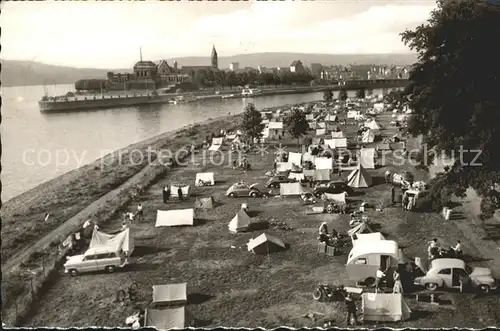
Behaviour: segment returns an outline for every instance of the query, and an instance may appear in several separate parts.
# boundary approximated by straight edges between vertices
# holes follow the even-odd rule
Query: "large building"
[[[200,66],[182,66],[180,70],[183,73],[193,75],[195,71],[200,70],[218,70],[218,55],[214,45],[213,46],[211,56],[211,63],[210,65]]]
[[[239,69],[239,63],[237,62],[232,62],[230,65],[230,69],[229,67],[230,71],[232,71],[237,72]]]

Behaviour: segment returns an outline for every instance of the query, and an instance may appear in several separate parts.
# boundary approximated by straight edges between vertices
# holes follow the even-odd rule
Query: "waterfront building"
[[[237,62],[232,62],[230,65],[229,70],[230,68],[230,72],[231,71],[237,72],[239,69],[239,63]]]
[[[311,73],[314,77],[319,78],[321,78],[321,73],[323,69],[323,65],[319,63],[311,63]]]

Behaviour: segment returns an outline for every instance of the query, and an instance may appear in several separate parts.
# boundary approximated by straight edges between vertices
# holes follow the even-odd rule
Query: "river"
[[[200,102],[177,105],[158,105],[53,114],[40,114],[37,103],[46,90],[51,95],[60,95],[73,90],[72,85],[59,85],[45,88],[41,86],[2,87],[1,92],[3,101],[1,134],[2,148],[2,201],[5,201],[42,183],[93,161],[107,153],[165,132],[175,130],[186,125],[201,122],[209,118],[242,112],[247,102],[253,102],[258,109],[310,101],[322,100],[322,93],[268,96],[252,99],[209,100]],[[373,90],[377,94],[383,90]]]

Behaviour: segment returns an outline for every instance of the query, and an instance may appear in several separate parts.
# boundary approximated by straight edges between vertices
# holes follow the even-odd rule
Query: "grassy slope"
[[[233,170],[228,166],[214,166],[203,164],[198,154],[198,163],[174,170],[147,191],[141,200],[145,210],[146,220],[134,226],[136,242],[135,258],[128,271],[109,275],[89,274],[77,278],[63,277],[53,286],[42,300],[34,317],[25,324],[31,326],[50,325],[54,326],[123,325],[124,318],[134,312],[134,307],[119,305],[113,301],[116,291],[136,281],[140,287],[143,305],[151,299],[151,285],[181,282],[188,282],[188,293],[199,301],[188,305],[189,312],[208,326],[224,325],[253,327],[302,326],[319,326],[301,316],[311,311],[322,312],[326,318],[335,319],[337,325],[344,325],[344,307],[342,303],[318,303],[312,300],[311,292],[318,282],[348,283],[344,265],[346,256],[331,257],[319,256],[316,252],[316,232],[320,221],[326,221],[340,232],[348,229],[348,219],[332,215],[305,215],[305,207],[295,198],[251,199],[249,204],[255,218],[268,220],[274,218],[285,222],[294,228],[291,232],[272,229],[265,231],[282,239],[290,246],[290,250],[266,256],[256,256],[246,251],[245,242],[261,232],[234,235],[228,232],[227,225],[245,199],[232,200],[223,196],[225,189],[239,178],[252,182],[265,183],[264,172],[272,168],[272,155],[262,156],[253,154],[249,157],[253,170],[246,173]],[[453,221],[444,222],[440,215],[408,213],[398,208],[386,208],[382,214],[370,208],[367,213],[389,239],[397,240],[408,255],[425,257],[427,239],[438,236],[445,244],[452,244],[457,238],[466,242],[468,252],[476,256],[482,255],[479,248],[481,241],[468,240]],[[412,320],[390,326],[401,327],[446,327],[450,326],[479,327],[498,324],[500,307],[496,296],[473,300],[470,294],[449,294],[454,301],[454,308],[434,308],[416,304],[414,300],[407,300],[414,312]],[[173,228],[154,228],[156,209],[172,209],[191,208],[196,197],[211,196],[223,204],[212,210],[197,213],[206,223],[195,227]],[[182,202],[172,201],[165,205],[161,202],[161,188],[170,182],[192,184],[196,173],[201,171],[215,171],[217,183],[214,187],[194,188],[192,197]],[[376,204],[381,201],[389,202],[389,187],[385,183],[363,190],[364,195],[351,199],[364,200]],[[379,182],[386,168],[369,171]],[[384,115],[379,122],[388,128],[389,116]],[[351,140],[355,128],[343,128]],[[116,218],[106,226],[113,227],[119,225],[120,219]],[[390,136],[392,132],[384,131],[385,135]],[[417,174],[422,179],[426,174]]]

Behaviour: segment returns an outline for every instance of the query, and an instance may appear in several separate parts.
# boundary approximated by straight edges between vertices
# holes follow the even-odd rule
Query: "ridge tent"
[[[362,296],[363,318],[364,321],[375,321],[388,322],[403,321],[409,319],[411,314],[411,310],[405,300],[401,293],[363,293]]]
[[[193,326],[194,322],[194,318],[189,314],[184,306],[179,307],[162,309],[156,309],[148,308],[145,310],[145,314],[144,318],[145,322],[145,327],[154,327],[160,331],[164,331],[174,329],[181,329]]]
[[[367,129],[369,130],[364,131],[362,135],[362,142],[365,143],[373,143],[375,139],[375,134],[371,129]]]
[[[323,193],[323,200],[331,200],[340,203],[344,204],[346,203],[346,199],[347,193],[345,192],[337,194],[326,193]]]
[[[302,172],[290,172],[288,176],[289,179],[293,179],[300,182],[305,180],[305,174]]]
[[[332,158],[320,157],[316,157],[314,161],[314,166],[315,164],[316,169],[320,170],[325,169],[332,170],[333,168],[333,160]]]
[[[273,252],[280,249],[285,249],[286,247],[283,241],[275,237],[263,233],[259,236],[255,238],[249,240],[247,244],[248,250],[255,254],[263,254]]]
[[[301,195],[307,192],[305,190],[298,181],[295,183],[281,183],[280,186],[280,195],[285,196],[294,196]]]
[[[381,128],[379,124],[374,120],[366,122],[365,122],[364,126],[367,127],[372,130],[380,130]]]
[[[334,138],[330,139],[325,139],[325,144],[329,147],[333,149],[338,148],[347,148],[347,138]]]
[[[169,305],[174,305],[183,304],[187,302],[187,283],[178,283],[176,284],[154,285],[153,284],[152,303],[155,307]]]
[[[318,124],[318,128],[322,129],[326,129],[326,124],[325,122],[321,122],[319,123]]]
[[[220,149],[223,143],[223,138],[221,137],[217,138],[213,138],[212,140],[212,143],[210,147],[209,146],[209,151],[216,151]]]
[[[371,186],[373,181],[372,182],[372,178],[369,173],[365,170],[361,164],[359,164],[357,169],[353,170],[348,176],[347,181],[347,185],[354,188],[366,188]]]
[[[230,232],[235,233],[242,232],[248,230],[249,227],[251,223],[251,219],[250,218],[243,208],[241,208],[229,223],[228,226]]]
[[[302,154],[300,153],[289,152],[288,157],[288,162],[299,166],[302,164]]]
[[[113,247],[114,251],[123,251],[126,255],[130,256],[134,251],[135,245],[134,239],[130,232],[129,227],[115,234],[109,234],[99,231],[97,227],[94,228],[89,246],[89,250],[90,249],[98,247]]]
[[[181,209],[177,210],[157,210],[157,215],[155,227],[172,226],[183,226],[190,225],[190,226],[194,225],[194,209]]]
[[[211,145],[208,150],[211,151],[218,151],[221,147],[221,145]]]
[[[362,148],[360,151],[360,160],[359,164],[363,167],[367,169],[375,169],[375,154],[376,152],[374,148]]]
[[[180,187],[183,194],[184,198],[189,197],[190,193],[190,186],[188,185],[186,186],[184,186]],[[179,186],[171,185],[171,190],[170,188],[171,196],[172,197],[178,198],[178,192]]]
[[[276,171],[279,172],[284,172],[292,170],[292,164],[289,162],[277,162],[276,165]]]
[[[344,133],[341,131],[333,131],[331,132],[332,138],[344,138]]]
[[[213,198],[214,197],[208,197],[204,198],[200,198],[195,201],[194,208],[197,209],[213,209],[215,206],[215,202]]]
[[[321,129],[316,129],[316,136],[321,136],[326,134],[326,129],[324,128],[319,128]]]
[[[215,185],[214,174],[213,172],[208,172],[210,173],[197,173],[196,176],[195,182],[195,186],[203,186],[203,183],[210,183],[211,186]]]

